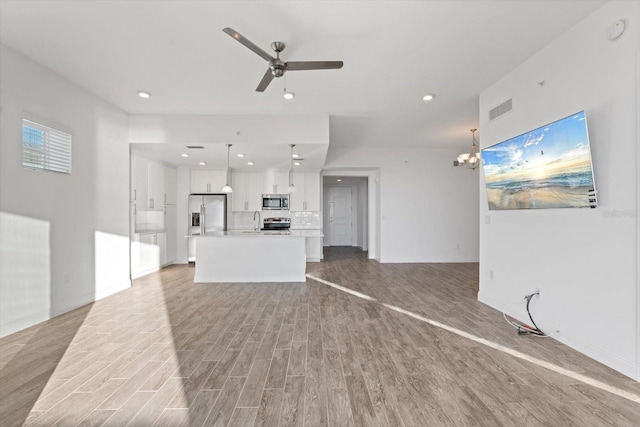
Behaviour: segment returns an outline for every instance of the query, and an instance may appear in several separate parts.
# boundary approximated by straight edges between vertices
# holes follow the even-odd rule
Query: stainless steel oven
[[[265,218],[263,226],[261,231],[274,231],[287,232],[290,230],[291,222],[290,218],[274,217],[272,218]]]
[[[262,194],[262,210],[289,210],[289,194]]]

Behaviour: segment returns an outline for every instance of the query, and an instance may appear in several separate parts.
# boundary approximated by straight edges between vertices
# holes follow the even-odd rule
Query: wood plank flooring
[[[394,306],[473,334],[640,395],[640,385],[551,339],[518,336],[502,319],[501,314],[477,301],[478,264],[380,264],[366,259],[366,254],[351,248],[330,248],[324,262],[308,264],[308,273],[377,299],[371,302],[310,279],[304,284],[193,284],[193,266],[173,266],[134,281],[133,288],[0,340],[0,426],[378,426],[517,425],[580,426],[589,425],[640,426],[640,405],[480,344],[385,307]]]

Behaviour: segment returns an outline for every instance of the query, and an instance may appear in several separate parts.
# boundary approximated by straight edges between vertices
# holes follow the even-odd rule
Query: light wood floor
[[[193,284],[193,266],[174,266],[134,281],[133,288],[0,340],[0,426],[114,426],[289,425],[334,426],[547,425],[551,426],[640,425],[640,405],[508,355],[384,307],[383,302],[472,333],[634,393],[640,393],[640,385],[550,339],[517,336],[497,312],[477,302],[478,264],[377,264],[352,248],[327,249],[325,262],[308,264],[308,273],[378,299],[373,303],[309,279],[306,284]]]

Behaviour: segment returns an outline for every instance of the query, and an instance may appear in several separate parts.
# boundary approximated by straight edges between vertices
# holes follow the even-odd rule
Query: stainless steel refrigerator
[[[207,233],[218,231],[225,231],[227,227],[226,215],[227,209],[227,199],[226,194],[191,194],[189,197],[189,235],[203,235]]]
[[[226,231],[227,227],[227,220],[226,216],[227,210],[227,198],[226,194],[191,194],[188,201],[189,215],[189,235],[196,236],[218,231]],[[196,246],[195,238],[189,238],[188,258],[189,262],[196,262]]]

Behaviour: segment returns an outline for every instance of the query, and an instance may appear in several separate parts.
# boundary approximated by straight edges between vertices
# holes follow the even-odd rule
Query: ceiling
[[[177,167],[182,166],[204,169],[225,169],[227,160],[227,148],[222,144],[217,143],[205,144],[200,144],[198,149],[189,149],[183,144],[163,144],[135,143],[130,146],[133,152],[153,160],[157,160]],[[236,143],[230,148],[229,163],[231,168],[235,170],[254,171],[261,171],[266,169],[289,170],[292,165],[291,147],[284,144],[253,144],[249,143],[241,144]],[[293,159],[294,166],[294,171],[318,171],[323,168],[328,146],[323,144],[296,145],[292,153],[299,155]],[[188,154],[190,157],[183,157],[182,154]],[[200,161],[207,164],[201,166]],[[251,161],[254,165],[247,165]],[[244,154],[243,158],[237,155]]]
[[[531,0],[413,1],[68,1],[46,0],[42,1],[0,1],[0,41],[131,114],[318,115],[330,116],[330,147],[444,147],[467,148],[470,143],[469,129],[478,125],[478,94],[606,2],[582,0],[550,1]],[[286,74],[287,89],[298,93],[292,101],[283,100],[284,79],[275,79],[263,94],[254,91],[267,67],[264,60],[221,31],[230,26],[268,52],[272,41],[279,40],[288,44],[281,57],[285,60],[343,60],[342,70],[291,71]],[[137,90],[151,91],[152,97],[146,100],[137,97]],[[436,99],[427,103],[421,99],[425,93],[436,93]]]

